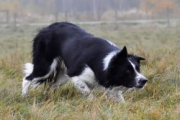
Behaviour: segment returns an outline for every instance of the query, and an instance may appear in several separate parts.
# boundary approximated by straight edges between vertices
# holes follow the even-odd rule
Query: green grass
[[[87,100],[87,98],[83,96],[69,83],[55,91],[51,91],[47,94],[43,94],[44,86],[41,86],[38,90],[31,89],[28,96],[24,98],[21,97],[21,86],[23,74],[22,75],[23,64],[27,62],[31,62],[31,41],[39,29],[27,26],[19,28],[15,31],[10,28],[0,28],[0,119],[5,120],[17,120],[21,119],[44,120],[50,120],[54,119],[61,120],[115,120],[178,120],[180,117],[180,47],[180,28],[154,28],[156,27],[147,28],[143,27],[129,28],[130,29],[118,27],[115,29],[110,29],[110,26],[105,27],[83,26],[88,31],[98,36],[106,38],[116,43],[121,49],[125,44],[127,47],[129,52],[146,57],[146,61],[142,63],[142,72],[149,80],[147,85],[144,89],[137,91],[133,91],[125,93],[124,96],[126,100],[126,104],[119,103],[107,98],[104,92],[100,92],[97,90],[93,91],[96,97],[91,101]]]

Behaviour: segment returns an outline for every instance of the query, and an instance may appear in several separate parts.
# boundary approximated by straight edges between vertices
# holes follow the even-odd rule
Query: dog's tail
[[[26,63],[25,65],[24,63],[24,68],[23,72],[25,76],[26,77],[30,75],[33,71],[34,65],[31,63]],[[30,86],[34,86],[32,87],[35,88],[40,85],[40,84],[36,82],[37,83],[34,83]]]
[[[55,82],[57,81],[58,76],[60,73],[60,71],[64,70],[61,68],[62,62],[60,59],[61,58],[56,58],[57,65],[56,63],[55,67],[54,65],[52,69],[54,70],[48,75],[50,76],[46,77],[48,78],[42,79],[36,82],[33,86],[38,86],[44,83],[46,85],[48,83],[50,85]]]
[[[40,84],[45,83],[45,84],[48,83],[50,84],[56,82],[58,76],[61,70],[61,72],[63,72],[65,72],[63,71],[67,69],[65,68],[63,68],[62,65],[63,63],[61,59],[59,58],[56,59],[57,62],[56,67],[55,65],[53,69],[52,67],[53,71],[49,75],[47,78],[43,79],[41,79],[32,83],[31,86],[34,88],[38,87]],[[31,74],[32,74],[34,66],[32,63],[26,63],[25,65],[24,63],[24,68],[23,72],[25,76],[26,77],[30,75]]]

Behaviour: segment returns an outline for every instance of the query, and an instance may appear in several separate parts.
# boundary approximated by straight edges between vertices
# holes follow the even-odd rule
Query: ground
[[[146,58],[147,60],[142,63],[141,70],[144,75],[148,78],[148,83],[144,89],[140,90],[135,90],[125,93],[124,96],[127,103],[118,103],[110,99],[106,99],[105,93],[94,89],[95,98],[90,102],[87,97],[83,96],[69,83],[55,91],[50,91],[49,93],[43,94],[43,92],[46,87],[43,86],[35,90],[31,88],[29,95],[23,99],[21,96],[21,86],[23,74],[22,75],[23,64],[27,62],[31,62],[31,49],[32,39],[41,27],[33,27],[26,25],[28,26],[22,26],[15,29],[10,27],[1,27],[0,30],[0,119],[5,120],[11,119],[16,120],[22,119],[43,120],[51,120],[55,119],[60,120],[73,120],[71,119],[80,120],[145,120],[178,120],[180,117],[180,47],[180,28],[177,28],[152,26],[142,27],[144,26],[122,27],[120,25],[110,26],[87,26],[83,25],[82,27],[93,34],[107,39],[117,44],[121,48],[127,46],[128,51]]]

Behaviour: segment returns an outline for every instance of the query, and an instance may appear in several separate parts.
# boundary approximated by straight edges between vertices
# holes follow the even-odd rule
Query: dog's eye
[[[125,72],[129,74],[130,72],[130,70],[125,70],[127,71]]]

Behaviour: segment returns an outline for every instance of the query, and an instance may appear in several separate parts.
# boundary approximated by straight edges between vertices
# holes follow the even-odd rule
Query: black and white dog
[[[33,59],[33,63],[27,63],[25,66],[25,73],[26,75],[23,80],[22,87],[22,95],[27,94],[29,87],[33,84],[36,86],[40,85],[41,83],[49,81],[51,87],[60,86],[64,84],[69,80],[74,84],[76,88],[84,94],[90,94],[91,88],[98,86],[104,87],[107,91],[108,95],[114,98],[118,101],[124,102],[124,98],[121,94],[129,88],[142,88],[146,84],[147,80],[140,72],[140,61],[145,59],[137,56],[128,54],[126,47],[120,49],[114,44],[106,40],[92,35],[88,33],[79,27],[71,23],[65,22],[61,22],[59,23],[55,23],[41,30],[38,34],[33,41],[33,50],[32,55]]]

